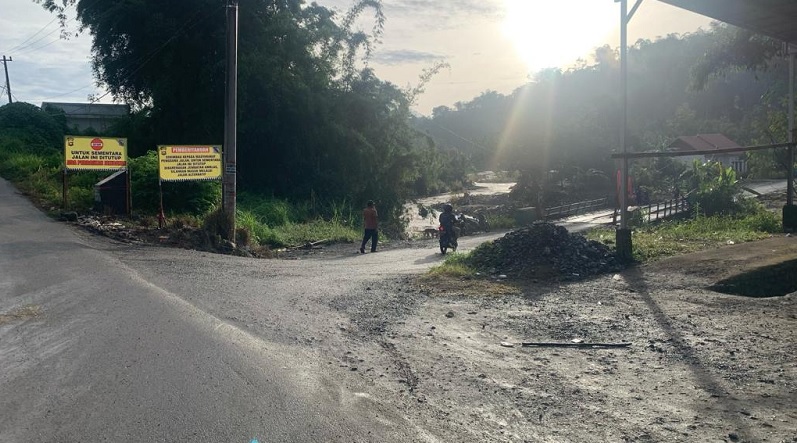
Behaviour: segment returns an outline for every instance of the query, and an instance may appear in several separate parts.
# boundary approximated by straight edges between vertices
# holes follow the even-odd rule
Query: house
[[[694,136],[680,136],[667,147],[667,151],[685,153],[700,151],[706,151],[730,148],[741,148],[743,147],[726,137],[725,135],[716,133],[717,134],[701,134]],[[692,164],[696,159],[702,162],[711,161],[720,162],[726,168],[731,168],[739,174],[746,174],[748,170],[745,151],[725,153],[685,155],[676,157],[685,163]]]
[[[63,110],[66,118],[66,124],[70,131],[82,132],[90,128],[100,133],[108,131],[115,119],[129,115],[130,110],[129,105],[93,103],[72,103],[42,102],[42,110],[49,107]]]

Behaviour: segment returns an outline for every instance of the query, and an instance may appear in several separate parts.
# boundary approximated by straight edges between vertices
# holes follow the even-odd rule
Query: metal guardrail
[[[606,208],[609,206],[609,198],[602,198],[600,199],[592,200],[572,203],[555,207],[547,208],[545,214],[545,219],[555,219],[592,212],[599,209]]]
[[[681,198],[638,207],[642,211],[643,219],[649,222],[658,220],[689,211],[689,207],[686,197]]]
[[[656,221],[679,214],[687,212],[691,209],[685,196],[679,198],[657,203],[648,204],[643,206],[629,207],[629,212],[639,211],[642,215],[642,220],[648,222]],[[613,224],[616,224],[619,219],[619,208],[615,208],[613,216]]]

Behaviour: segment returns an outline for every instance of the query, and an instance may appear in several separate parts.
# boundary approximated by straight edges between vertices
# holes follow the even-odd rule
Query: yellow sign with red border
[[[66,135],[65,140],[65,169],[70,170],[93,170],[100,171],[119,170],[127,167],[127,138],[76,136]]]
[[[222,176],[222,147],[217,145],[184,145],[178,146],[158,145],[159,173],[161,181],[219,180]]]

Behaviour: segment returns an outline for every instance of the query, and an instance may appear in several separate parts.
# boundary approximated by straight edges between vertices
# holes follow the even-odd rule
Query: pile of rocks
[[[624,267],[614,252],[601,243],[587,239],[579,234],[570,234],[564,227],[546,222],[536,222],[531,225],[508,233],[503,237],[475,249],[468,259],[468,264],[483,272],[494,274],[502,274],[525,278],[550,278],[558,280],[576,280],[599,274],[618,271]]]

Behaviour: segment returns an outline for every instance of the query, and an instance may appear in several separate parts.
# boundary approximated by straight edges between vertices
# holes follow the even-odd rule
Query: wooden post
[[[68,171],[65,166],[63,170],[62,181],[62,209],[66,211],[69,207],[68,194]]]
[[[126,212],[128,218],[132,218],[132,201],[131,178],[130,171],[129,166],[125,169],[126,183]]]
[[[159,179],[159,204],[158,223],[159,229],[163,229],[165,225],[165,217],[163,203],[162,180]]]

